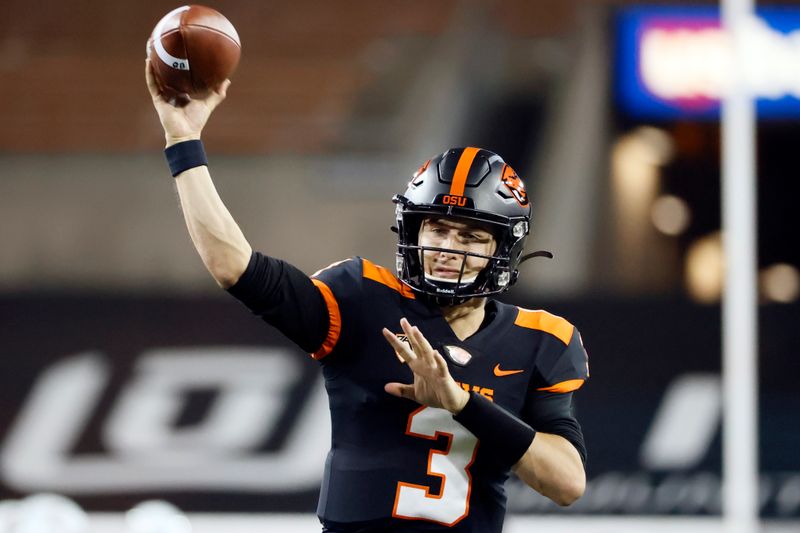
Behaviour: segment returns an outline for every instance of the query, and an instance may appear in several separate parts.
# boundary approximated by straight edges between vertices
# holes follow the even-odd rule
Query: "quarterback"
[[[501,533],[506,505],[504,483],[512,471],[530,487],[561,505],[571,505],[585,490],[585,448],[581,430],[572,413],[572,395],[588,378],[587,356],[577,329],[566,320],[543,311],[519,308],[491,299],[516,283],[520,261],[544,252],[522,255],[531,227],[531,206],[523,182],[498,154],[475,147],[449,149],[425,163],[413,176],[405,191],[395,196],[397,253],[393,272],[359,256],[338,262],[309,277],[288,263],[253,250],[214,189],[199,136],[214,108],[224,99],[229,81],[207,98],[176,108],[160,98],[148,63],[146,80],[166,136],[166,157],[175,179],[188,230],[200,257],[218,284],[320,362],[329,399],[332,424],[331,448],[327,458],[317,511],[325,533],[438,531]]]

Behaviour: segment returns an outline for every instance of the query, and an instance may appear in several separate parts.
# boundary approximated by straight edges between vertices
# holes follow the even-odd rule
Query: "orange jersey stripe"
[[[363,277],[380,283],[395,290],[405,297],[411,299],[416,299],[412,290],[402,282],[386,268],[379,266],[365,259],[362,259],[363,271]]]
[[[560,317],[541,310],[529,310],[518,307],[519,311],[515,321],[515,325],[531,329],[543,331],[551,334],[558,338],[565,344],[569,344],[575,329],[573,325],[566,320]]]
[[[473,147],[467,147],[462,153],[457,164],[449,193],[450,195],[463,196],[467,177],[476,155],[480,149]]]
[[[342,322],[339,307],[334,295],[328,285],[317,279],[312,279],[313,283],[320,291],[325,301],[329,314],[329,325],[328,334],[321,347],[315,353],[311,354],[314,359],[319,360],[331,353],[338,341],[341,331]]]
[[[539,391],[561,393],[571,392],[580,388],[584,384],[585,380],[583,379],[571,379],[556,384],[549,387],[538,388],[535,390]]]

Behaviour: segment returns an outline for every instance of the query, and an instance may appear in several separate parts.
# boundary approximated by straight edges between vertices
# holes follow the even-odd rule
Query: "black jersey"
[[[487,319],[478,331],[464,341],[457,338],[438,307],[418,297],[388,270],[357,257],[330,266],[311,277],[325,300],[329,317],[326,339],[313,356],[321,362],[330,404],[332,423],[332,446],[327,459],[317,514],[328,532],[411,531],[427,530],[494,533],[501,532],[506,500],[503,486],[509,469],[483,450],[475,436],[455,421],[449,412],[389,395],[383,388],[387,382],[411,383],[414,375],[382,337],[384,326],[402,337],[400,318],[407,317],[445,358],[452,376],[465,390],[478,392],[537,429],[566,436],[584,456],[582,435],[571,413],[571,395],[588,377],[587,357],[577,330],[568,321],[543,311],[528,310],[494,301],[487,303]]]

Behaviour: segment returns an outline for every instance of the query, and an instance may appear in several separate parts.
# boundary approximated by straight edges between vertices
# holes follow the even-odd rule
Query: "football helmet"
[[[414,174],[404,194],[392,197],[396,207],[396,227],[391,228],[398,233],[396,266],[399,279],[416,292],[431,298],[439,305],[454,305],[475,297],[482,297],[503,292],[515,283],[519,275],[518,266],[522,261],[535,256],[553,256],[543,251],[521,256],[530,229],[532,209],[524,184],[513,169],[497,154],[481,148],[468,147],[450,149],[428,161]],[[497,245],[493,255],[483,255],[460,250],[419,245],[419,233],[425,218],[451,218],[458,221],[477,223],[492,233]],[[459,277],[455,279],[444,279],[425,274],[425,251],[441,252],[462,256]],[[485,259],[489,262],[475,278],[464,279],[467,255]]]

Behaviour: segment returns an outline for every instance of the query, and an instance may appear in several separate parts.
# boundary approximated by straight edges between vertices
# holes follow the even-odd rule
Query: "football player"
[[[585,449],[581,430],[572,413],[572,394],[588,377],[587,357],[578,332],[568,321],[545,312],[519,308],[488,298],[506,290],[516,282],[520,261],[543,252],[521,256],[530,228],[531,206],[522,181],[499,155],[475,147],[450,149],[428,161],[415,173],[405,192],[394,197],[398,238],[396,273],[357,256],[334,264],[309,277],[288,263],[253,251],[214,188],[199,135],[214,108],[225,98],[228,81],[206,100],[194,100],[184,107],[174,107],[160,97],[147,64],[147,83],[166,135],[166,156],[176,183],[190,235],[204,263],[217,283],[320,362],[329,398],[332,422],[332,437],[317,510],[325,533],[438,531],[500,533],[505,513],[504,484],[511,470],[529,486],[563,506],[581,497],[585,487]]]

